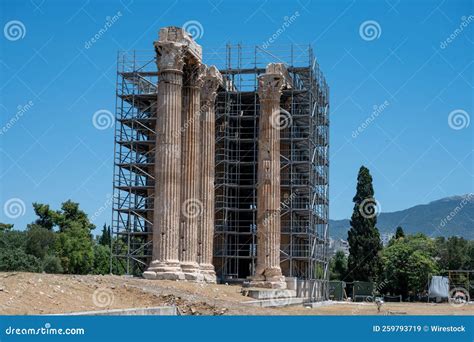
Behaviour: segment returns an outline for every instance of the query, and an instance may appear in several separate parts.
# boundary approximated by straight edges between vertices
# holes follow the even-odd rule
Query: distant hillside
[[[424,205],[418,205],[404,210],[388,213],[381,213],[378,217],[377,226],[381,233],[394,233],[395,229],[398,225],[402,226],[405,232],[410,234],[417,233],[423,233],[429,236],[450,236],[454,235],[463,237],[467,239],[474,240],[474,194],[458,196],[447,197]],[[347,231],[350,225],[349,220],[330,220],[330,237],[337,238],[347,239]],[[450,221],[446,220],[448,216],[452,216]]]

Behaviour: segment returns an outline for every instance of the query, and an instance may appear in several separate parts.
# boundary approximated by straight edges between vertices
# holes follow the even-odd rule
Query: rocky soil
[[[354,303],[325,305],[315,308],[307,308],[300,306],[280,308],[262,308],[245,305],[244,302],[252,299],[242,296],[240,286],[232,285],[198,284],[190,282],[159,281],[121,276],[73,275],[60,275],[14,272],[0,273],[0,315],[57,314],[84,311],[132,308],[139,308],[176,305],[180,315],[348,315],[407,314],[420,315],[435,314],[474,315],[474,305],[465,305],[461,307],[454,307],[448,304],[404,303],[386,303],[379,314],[375,305]]]

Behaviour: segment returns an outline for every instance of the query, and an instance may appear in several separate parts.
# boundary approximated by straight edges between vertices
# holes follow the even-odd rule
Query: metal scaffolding
[[[294,85],[292,89],[283,91],[281,107],[290,117],[290,122],[281,131],[281,265],[284,275],[317,282],[319,291],[314,299],[327,299],[328,253],[329,127],[329,90],[310,46],[293,46],[282,48],[245,47],[238,45],[228,45],[222,49],[204,49],[204,63],[218,67],[225,80],[225,89],[219,92],[216,105],[215,235],[214,242],[214,263],[219,280],[223,282],[242,281],[253,274],[256,262],[256,237],[257,169],[259,104],[257,92],[258,76],[264,73],[267,63],[286,63]],[[118,57],[117,112],[115,147],[113,232],[116,242],[113,249],[113,256],[122,263],[127,273],[140,275],[150,260],[154,179],[153,155],[155,135],[156,96],[157,72],[153,50],[146,53],[120,53]]]
[[[138,275],[142,273],[150,261],[151,255],[151,235],[153,222],[154,178],[154,156],[156,133],[155,129],[156,115],[156,92],[158,80],[154,52],[135,52],[129,53],[124,52],[118,54],[117,63],[117,82],[114,172],[114,194],[112,228],[113,241],[112,254],[121,269],[127,274]]]
[[[226,47],[225,53],[214,52],[212,63],[219,64],[225,54],[225,66],[219,65],[221,73],[227,81],[226,90],[219,93],[216,112],[216,224],[214,254],[214,263],[218,277],[222,282],[241,281],[254,273],[256,263],[257,195],[257,166],[259,105],[257,92],[258,76],[265,72],[266,65],[271,62],[286,64],[294,85],[293,89],[284,91],[281,98],[281,107],[290,117],[289,122],[281,126],[281,207],[281,265],[284,276],[319,281],[320,297],[326,297],[328,269],[328,180],[329,164],[328,153],[329,131],[329,89],[309,46],[293,46],[289,49],[274,49],[270,51],[259,47],[248,48],[238,45]]]

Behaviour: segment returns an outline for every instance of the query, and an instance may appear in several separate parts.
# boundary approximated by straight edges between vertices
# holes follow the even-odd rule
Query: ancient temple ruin
[[[328,255],[328,180],[329,90],[311,49],[307,46],[292,46],[288,49],[234,46],[228,45],[225,50],[203,49],[182,28],[168,27],[161,29],[153,51],[119,53],[118,60],[117,113],[114,185],[113,234],[117,241],[113,247],[113,254],[127,273],[151,279],[166,279],[215,282],[245,282],[256,287],[285,288],[295,281],[314,301],[327,298]]]

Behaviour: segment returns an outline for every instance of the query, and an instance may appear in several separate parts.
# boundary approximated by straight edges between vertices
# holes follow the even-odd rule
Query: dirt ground
[[[170,305],[176,305],[180,314],[187,315],[388,315],[474,315],[474,304],[457,307],[445,304],[407,303],[385,303],[378,314],[375,304],[365,303],[328,303],[315,308],[299,306],[280,308],[261,308],[246,305],[242,303],[251,299],[240,294],[241,286],[198,284],[189,282],[157,281],[118,276],[68,275],[58,275],[14,272],[0,273],[0,315],[11,315],[54,314],[84,311],[131,308],[140,308]]]

